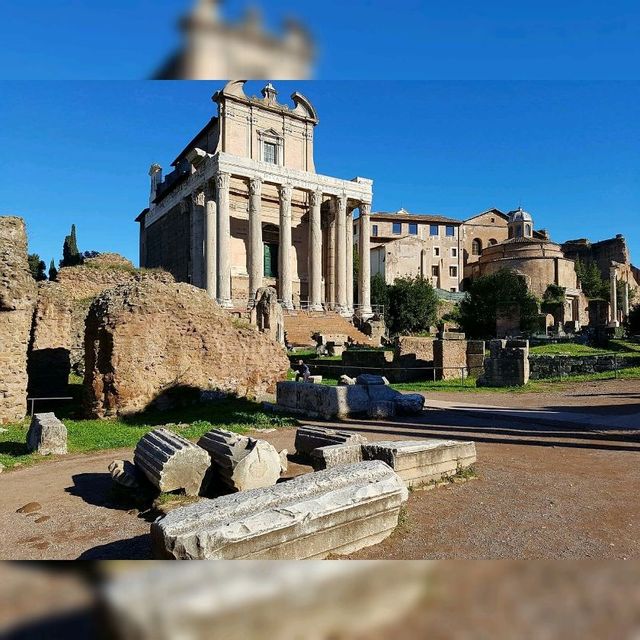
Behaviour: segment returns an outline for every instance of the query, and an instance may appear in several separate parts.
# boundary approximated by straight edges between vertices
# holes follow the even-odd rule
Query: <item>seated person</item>
[[[303,382],[308,382],[311,374],[309,366],[302,360],[299,360],[296,369],[295,367],[296,374],[295,381],[299,382],[302,377]]]

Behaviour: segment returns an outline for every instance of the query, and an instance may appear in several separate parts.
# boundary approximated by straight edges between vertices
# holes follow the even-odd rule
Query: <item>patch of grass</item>
[[[586,345],[574,343],[558,343],[556,344],[539,345],[530,348],[531,355],[570,355],[574,356],[593,355],[600,355],[612,352],[607,350],[593,347]]]
[[[195,440],[212,428],[221,428],[240,433],[258,428],[282,428],[298,424],[294,418],[264,412],[259,404],[239,399],[229,398],[213,403],[204,403],[167,411],[148,411],[137,415],[108,420],[93,420],[63,419],[68,431],[68,453],[79,453],[122,448],[134,448],[140,438],[155,427],[166,425],[188,439]],[[4,426],[8,431],[0,433],[0,463],[8,469],[18,466],[35,464],[49,458],[28,453],[25,442],[30,421],[26,420],[21,423]]]

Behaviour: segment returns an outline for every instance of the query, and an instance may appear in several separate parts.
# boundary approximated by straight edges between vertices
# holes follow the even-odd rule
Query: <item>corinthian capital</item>
[[[347,204],[347,198],[346,194],[342,194],[342,195],[337,196],[336,200],[337,206],[339,212],[346,212]]]
[[[191,201],[194,206],[204,206],[205,202],[205,194],[204,190],[199,190],[191,193]]]
[[[311,199],[311,206],[314,207],[320,206],[322,202],[323,192],[320,190],[315,190],[317,191],[312,191],[310,195]]]
[[[366,216],[370,215],[371,211],[371,203],[361,202],[359,205],[360,215],[365,216]]]
[[[292,198],[292,193],[293,189],[292,185],[288,184],[283,184],[278,186],[279,193],[281,200],[289,202]]]
[[[216,185],[219,190],[228,190],[230,182],[230,174],[226,173],[218,173],[215,178],[216,182]]]
[[[258,178],[251,178],[249,183],[250,193],[253,196],[257,196],[261,195],[262,191],[262,179]]]

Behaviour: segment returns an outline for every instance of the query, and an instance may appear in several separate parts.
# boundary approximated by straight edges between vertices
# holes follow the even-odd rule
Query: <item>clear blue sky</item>
[[[396,210],[402,207],[417,213],[437,213],[462,219],[494,205],[506,211],[521,204],[534,215],[537,228],[547,228],[557,241],[586,236],[596,241],[622,232],[628,238],[636,264],[640,262],[640,124],[638,117],[640,82],[605,83],[493,82],[317,82],[276,84],[283,101],[296,89],[306,94],[316,106],[321,120],[316,133],[316,164],[318,172],[349,179],[357,175],[374,178],[374,210]],[[47,260],[60,257],[63,238],[74,221],[77,225],[81,250],[117,251],[137,261],[137,227],[133,218],[147,205],[149,165],[155,161],[167,168],[175,156],[216,111],[210,98],[221,82],[146,82],[0,82],[0,157],[0,214],[22,215],[28,221],[31,249]],[[262,83],[249,83],[247,93],[258,93]]]
[[[637,79],[640,56],[640,2],[636,0],[454,0],[323,0],[317,3],[292,0],[226,0],[223,14],[235,20],[250,3],[260,5],[271,29],[278,28],[282,17],[290,13],[303,21],[314,34],[322,51],[316,77],[327,79]],[[178,42],[175,26],[176,18],[192,5],[193,0],[111,0],[107,2],[34,0],[0,0],[0,43],[0,77],[50,79],[124,79],[148,77]]]

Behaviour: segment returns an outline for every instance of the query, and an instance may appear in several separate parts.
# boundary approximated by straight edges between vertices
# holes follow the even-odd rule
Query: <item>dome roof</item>
[[[509,212],[509,223],[518,222],[532,222],[533,220],[531,214],[523,210],[522,207],[517,208],[519,209]]]

